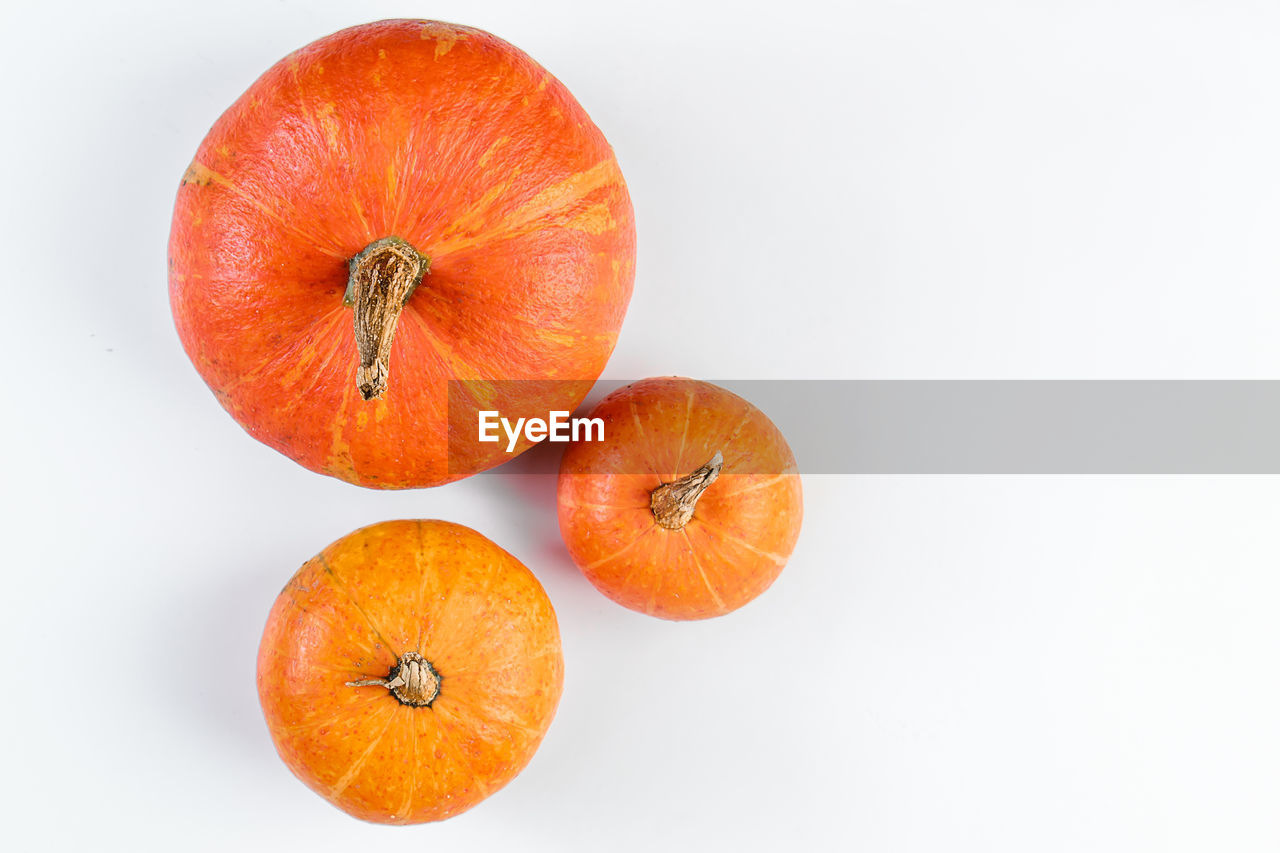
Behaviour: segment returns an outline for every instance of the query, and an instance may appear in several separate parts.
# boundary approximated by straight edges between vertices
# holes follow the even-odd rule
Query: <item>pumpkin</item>
[[[395,488],[439,485],[510,459],[503,447],[476,445],[455,459],[448,455],[449,380],[472,380],[454,401],[453,421],[475,424],[474,410],[493,409],[517,417],[575,408],[600,374],[615,343],[631,293],[635,251],[633,211],[618,164],[604,136],[561,83],[514,46],[480,30],[430,21],[390,20],[347,29],[299,49],[266,72],[216,121],[180,182],[169,245],[171,307],[182,345],[217,399],[250,434],[312,470],[365,486]],[[538,383],[505,382],[490,390],[483,380],[544,380]]]
[[[465,811],[506,784],[526,766],[551,723],[562,689],[563,667],[558,627],[553,608],[536,578],[513,557],[474,530],[444,521],[406,521],[378,523],[338,540],[301,567],[281,592],[270,612],[258,655],[257,684],[263,712],[279,755],[298,778],[338,808],[367,821],[402,824],[441,820]]]
[[[794,457],[782,434],[763,412],[732,392],[708,383],[682,378],[654,378],[635,383],[609,394],[588,414],[603,421],[603,440],[571,442],[562,459],[558,485],[558,514],[562,535],[574,563],[599,590],[625,607],[674,621],[709,618],[733,611],[760,595],[778,576],[795,546],[802,521],[802,492]]]

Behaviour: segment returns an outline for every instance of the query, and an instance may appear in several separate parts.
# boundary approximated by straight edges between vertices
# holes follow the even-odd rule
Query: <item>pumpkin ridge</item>
[[[418,745],[420,737],[416,717],[421,715],[412,715],[413,707],[403,706],[410,715],[408,720],[410,741],[412,745],[412,758],[410,764],[410,782],[406,796],[400,808],[396,813],[396,819],[402,821],[406,819],[411,812],[416,795],[418,772]],[[398,714],[404,713],[398,710]]]
[[[306,119],[313,140],[323,142],[325,146],[315,145],[309,153],[316,162],[327,160],[341,163],[349,161],[351,155],[339,145],[339,134],[340,122],[330,110],[327,117],[331,123],[327,126],[310,106],[313,101],[325,104],[332,108],[335,100],[331,91],[322,85],[324,81],[320,79],[314,89],[308,89],[300,74],[303,58],[308,59],[323,73],[323,66],[311,57],[308,45],[286,58],[294,85],[293,89],[294,97],[293,103]],[[287,105],[283,98],[278,98],[276,105],[283,108]],[[310,79],[317,79],[319,75],[313,74]]]
[[[424,566],[427,549],[422,519],[418,519],[416,525],[417,529],[418,547],[414,554],[415,567],[419,570],[421,576],[419,586],[419,591],[416,614],[416,620],[418,624],[417,637],[415,648],[419,649],[423,647],[423,632],[427,619],[427,590],[428,582],[438,579],[434,566]]]
[[[528,347],[530,334],[548,341],[547,334],[559,332],[582,339],[607,342],[609,351],[616,345],[617,333],[580,335],[567,328],[551,329],[529,318],[513,313],[504,313],[490,320],[486,335],[469,338],[455,338],[455,345],[449,350],[447,367],[454,371],[452,375],[465,384],[467,380],[480,379],[518,380],[524,377],[501,375],[486,366],[484,370],[477,369],[477,363],[483,364],[484,359],[477,361],[475,344],[479,343],[488,345],[491,352],[494,341],[511,342],[519,346]],[[446,324],[448,319],[435,310],[429,310],[425,305],[412,303],[406,306],[406,314],[413,313],[430,335],[433,343],[452,337],[437,330],[436,324]],[[424,295],[445,305],[450,304],[445,294],[449,288],[425,287]]]
[[[481,794],[481,798],[487,798],[492,791],[484,780],[484,776],[476,771],[475,765],[467,754],[461,750],[453,739],[451,729],[451,721],[456,719],[446,705],[437,711],[437,717],[439,721],[438,730],[441,742],[447,745],[454,755],[455,759],[469,771],[474,778],[474,783]]]
[[[433,645],[441,655],[432,655],[433,659],[455,659],[455,650],[460,644],[451,639],[447,631],[442,639],[438,633],[442,622],[446,628],[452,627],[447,620],[453,606],[453,599],[463,585],[455,579],[436,613],[436,618],[427,634],[426,640],[428,645]],[[494,566],[485,572],[481,583],[476,592],[477,597],[482,598],[487,595],[499,573]],[[437,635],[433,642],[433,634]],[[443,673],[437,673],[443,678]],[[454,670],[450,669],[451,676]],[[442,643],[446,648],[441,648]]]
[[[574,501],[566,499],[563,503],[564,506],[572,508],[614,510],[647,510],[651,507],[649,502],[630,504],[605,504],[590,502],[584,502]]]
[[[557,653],[556,648],[545,648],[533,654],[519,655],[514,654],[510,656],[501,665],[479,668],[456,667],[451,670],[453,678],[475,678],[484,676],[501,674],[513,669],[524,666],[526,662],[537,660]]]
[[[725,604],[709,579],[698,557],[696,548],[684,526],[679,531],[686,543],[690,557],[704,585],[718,608],[724,609]]]
[[[709,532],[718,537],[738,545],[753,553],[771,560],[781,566],[786,564],[788,557],[760,549],[716,524],[709,522],[704,519],[692,519],[707,528]]]
[[[408,122],[404,127],[403,135],[386,165],[386,180],[384,184],[387,194],[384,198],[390,211],[388,218],[388,233],[407,233],[415,237],[420,236],[422,228],[416,227],[419,223],[403,223],[404,211],[412,193],[415,203],[424,188],[418,186],[416,194],[408,187],[401,184],[401,176],[411,176],[415,174],[415,153],[420,145],[416,139],[418,128],[418,122]],[[402,223],[410,226],[405,229],[401,228]]]
[[[330,787],[328,797],[338,797],[351,783],[380,743],[395,720],[399,710],[399,706],[394,706],[385,723],[377,736],[373,738],[362,754],[355,759],[344,774]]]
[[[529,724],[509,707],[511,703],[491,701],[484,706],[484,714],[488,719],[481,722],[504,729],[509,732],[533,739],[540,737],[540,732],[536,724]],[[448,713],[455,722],[464,724],[474,722],[477,714],[458,704],[451,704]],[[520,698],[519,692],[509,692],[504,695]]]
[[[468,232],[480,228],[492,213],[493,205],[511,188],[512,180],[508,179],[495,184],[450,222],[441,227],[434,243],[438,257],[449,254],[447,249],[442,253],[438,247],[442,244],[446,246],[452,241],[465,236]]]
[[[476,369],[473,365],[457,355],[456,347],[443,348],[443,343],[449,337],[440,334],[434,329],[422,310],[409,310],[410,306],[406,306],[406,314],[411,314],[417,322],[424,338],[445,369],[458,381],[460,386],[465,389],[469,380],[484,378],[484,373]]]
[[[653,448],[649,444],[649,434],[642,424],[639,415],[639,410],[634,400],[629,401],[629,407],[637,434],[636,446],[644,449],[642,464],[647,468],[646,473],[651,473],[659,481],[658,486],[662,486],[661,469],[653,458],[651,452]]]
[[[679,448],[677,453],[674,467],[670,479],[675,480],[680,477],[681,465],[686,444],[690,424],[692,420],[692,411],[694,399],[694,393],[692,387],[686,390],[686,410]]]
[[[330,715],[318,720],[309,720],[284,726],[282,730],[288,734],[299,734],[314,729],[321,728],[327,725],[331,725],[350,715],[353,710],[365,709],[377,703],[381,697],[377,697],[343,706]]]
[[[734,463],[740,462],[746,459],[750,459],[753,454],[750,448],[738,450],[737,454],[732,454],[736,440],[755,416],[756,410],[746,403],[743,416],[724,440],[724,447],[729,448]],[[725,468],[731,467],[731,463],[726,459]]]
[[[394,646],[388,642],[383,634],[365,610],[355,599],[346,585],[339,577],[328,562],[322,552],[318,557],[321,565],[332,580],[334,587],[342,593],[353,607],[365,620],[369,627],[388,650],[398,659],[402,656]]]
[[[351,392],[355,385],[355,377],[358,366],[354,360],[348,367],[342,386],[342,398],[338,411],[331,421],[331,443],[325,459],[324,470],[328,472],[344,472],[354,483],[362,482],[350,449],[350,443],[345,436],[349,420],[347,413],[351,404]]]
[[[328,619],[320,615],[315,611],[300,604],[291,596],[290,599],[290,605],[302,613],[308,618],[327,626],[334,631],[340,628]],[[362,650],[366,652],[369,656],[376,656],[376,648],[374,644],[362,644]]]
[[[277,660],[293,663],[301,666],[315,669],[319,671],[347,677],[348,676],[360,677],[364,674],[354,667],[340,667],[328,665],[309,659],[280,653],[276,653],[275,656]]]
[[[339,307],[310,322],[303,333],[299,334],[296,342],[280,350],[227,385],[225,391],[231,392],[245,385],[259,381],[275,374],[276,370],[285,363],[298,361],[297,354],[309,344],[315,342],[328,342],[330,352],[316,368],[309,370],[312,380],[307,390],[314,389],[315,385],[326,376],[328,366],[343,344],[342,338],[329,333],[345,315],[345,310]]]
[[[429,357],[433,359],[433,367],[424,367],[421,361],[417,362],[418,373],[430,375],[432,379],[450,376],[451,365],[446,353],[441,348],[441,341],[423,321],[418,311],[414,310],[412,302],[407,306],[402,319],[408,318],[401,331],[400,352],[401,358],[414,357],[421,359]],[[447,414],[447,399],[443,414]]]
[[[240,187],[235,181],[194,159],[188,170],[197,169],[196,180],[184,183],[194,182],[199,186],[206,186],[200,180],[207,177],[210,181],[251,206],[277,226],[291,233],[302,240],[317,252],[336,258],[345,260],[346,254],[330,240],[323,239],[318,235],[306,231],[268,206],[265,202]],[[282,203],[286,200],[281,197],[276,199]],[[204,198],[204,203],[210,203],[210,199]]]
[[[483,302],[480,296],[482,291],[468,290],[461,282],[451,281],[447,276],[431,280],[430,286],[424,288],[425,295],[429,295],[443,305],[449,305],[453,302],[447,295],[451,289],[470,298]],[[493,331],[505,330],[517,325],[523,331],[538,333],[546,332],[548,327],[538,324],[535,320],[514,313],[508,313],[493,319]],[[414,305],[415,311],[426,325],[431,325],[435,322],[443,322],[449,319],[437,310],[429,310],[427,306],[420,303]],[[572,333],[568,328],[551,330],[565,333]]]
[[[355,214],[360,223],[364,232],[370,235],[375,234],[376,230],[372,227],[358,198],[354,190],[350,190],[348,194],[348,199],[351,204],[351,209]],[[395,231],[389,231],[388,234],[395,234]],[[371,238],[370,242],[374,241]]]
[[[716,499],[722,500],[736,497],[776,485],[787,482],[789,478],[796,476],[794,472],[776,474],[764,480],[734,491],[721,491],[716,495]],[[743,476],[751,475],[732,475],[728,477]]]
[[[594,570],[621,556],[659,528],[655,525],[645,529],[633,540],[608,556],[593,562],[583,567],[584,570]]]
[[[330,366],[344,349],[345,339],[333,334],[326,335],[330,343],[326,354],[321,362],[308,372],[312,373],[310,381],[299,393],[298,399],[303,399],[313,393],[316,389],[329,375]],[[345,309],[336,308],[327,315],[330,325],[325,331],[332,327],[343,325],[340,321],[345,319]],[[325,340],[318,332],[315,340]]]
[[[622,579],[621,586],[625,588],[629,586],[632,579],[639,570],[644,567],[644,559],[633,561],[627,573]],[[656,529],[660,529],[655,525],[647,529],[646,533],[651,532]],[[584,566],[584,571],[587,571]]]

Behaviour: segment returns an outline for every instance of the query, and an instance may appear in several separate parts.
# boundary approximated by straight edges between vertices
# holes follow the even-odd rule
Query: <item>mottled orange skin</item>
[[[442,820],[468,809],[506,784],[528,764],[551,722],[562,690],[563,666],[558,628],[553,608],[536,578],[517,560],[474,530],[445,521],[392,521],[361,529],[339,540],[301,567],[272,607],[259,651],[257,681],[260,700],[277,751],[296,776],[340,809],[367,821],[400,824]],[[429,707],[406,706],[382,686],[349,687],[346,682],[385,677],[401,655],[415,650],[432,663],[441,678],[439,695]]]
[[[563,457],[558,484],[559,527],[571,557],[586,577],[607,596],[633,610],[672,620],[702,619],[729,613],[755,598],[772,584],[787,561],[798,538],[803,513],[801,487],[793,455],[783,436],[764,414],[742,398],[709,383],[680,378],[656,378],[634,383],[607,396],[588,416],[604,420],[604,441],[572,443]],[[679,531],[658,526],[649,504],[654,488],[686,476],[709,462],[718,450],[724,457],[723,471],[698,499],[692,519]]]
[[[609,144],[563,85],[521,51],[483,31],[436,22],[392,20],[354,27],[309,44],[271,68],[218,120],[199,149],[178,190],[169,249],[171,304],[179,335],[194,365],[224,406],[250,434],[311,469],[368,487],[405,488],[446,483],[507,460],[506,449],[486,444],[450,466],[446,456],[448,426],[446,383],[450,378],[583,380],[551,384],[535,398],[475,400],[512,417],[574,409],[603,369],[623,320],[634,278],[635,236],[631,200]],[[354,385],[357,362],[352,309],[342,304],[350,259],[375,240],[391,235],[405,239],[430,259],[430,268],[399,319],[390,361],[389,391],[366,403]]]

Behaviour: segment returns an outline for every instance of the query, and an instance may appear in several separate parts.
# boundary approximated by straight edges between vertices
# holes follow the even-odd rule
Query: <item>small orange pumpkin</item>
[[[795,546],[802,521],[802,494],[794,457],[780,431],[761,411],[733,393],[708,383],[683,378],[656,378],[634,383],[607,396],[588,415],[604,421],[604,441],[572,443],[563,457],[558,485],[558,508],[561,531],[571,557],[586,577],[608,597],[634,610],[672,620],[702,619],[730,612],[758,596],[776,579]]]
[[[366,527],[336,541],[300,569],[282,591],[270,613],[259,651],[257,681],[261,704],[277,751],[296,776],[340,809],[367,821],[400,824],[442,820],[468,809],[507,783],[528,764],[551,722],[562,690],[563,666],[558,626],[553,609],[537,579],[512,556],[470,528],[441,521],[393,521]]]

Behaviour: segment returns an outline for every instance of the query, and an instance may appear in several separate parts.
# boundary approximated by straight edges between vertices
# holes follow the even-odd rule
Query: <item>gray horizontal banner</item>
[[[1280,381],[825,381],[724,383],[737,393],[759,401],[791,442],[802,472],[849,474],[1280,474]]]
[[[790,444],[802,474],[888,474],[1247,475],[1280,474],[1280,381],[940,381],[710,380],[754,404],[772,419]],[[560,451],[539,447],[525,465],[503,466],[499,472],[543,473],[556,470]],[[599,382],[577,413],[581,417],[608,392],[628,382]]]

